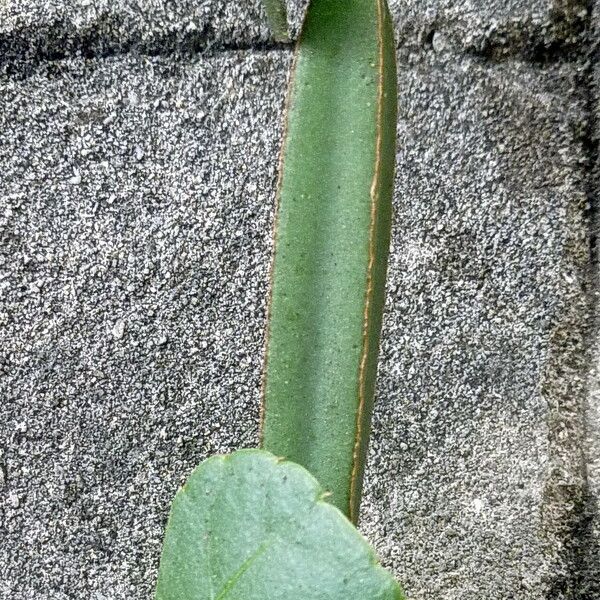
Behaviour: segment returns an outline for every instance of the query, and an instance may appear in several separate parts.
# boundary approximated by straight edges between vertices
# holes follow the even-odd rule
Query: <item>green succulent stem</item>
[[[358,512],[373,402],[390,235],[395,152],[397,102],[395,50],[391,20],[385,0],[311,0],[296,50],[287,101],[285,136],[282,148],[264,376],[261,428],[262,448],[306,467],[332,494],[331,501],[356,523]]]
[[[277,41],[285,42],[289,40],[286,6],[284,0],[264,0],[264,5],[270,27],[274,36]]]
[[[261,449],[239,450],[228,456],[213,456],[197,467],[175,497],[167,526],[159,571],[155,600],[323,600],[404,600],[402,591],[391,575],[378,564],[375,554],[366,541],[337,509],[323,499],[323,490],[315,479],[299,465],[281,460]]]

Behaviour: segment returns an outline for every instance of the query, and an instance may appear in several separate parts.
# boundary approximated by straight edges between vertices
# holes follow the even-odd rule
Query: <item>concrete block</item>
[[[582,409],[585,388],[584,325],[588,306],[584,287],[588,258],[583,135],[586,119],[577,68],[570,64],[539,68],[516,62],[489,64],[467,57],[439,61],[431,53],[412,65],[399,65],[399,148],[393,241],[379,381],[362,525],[385,561],[399,575],[411,600],[444,600],[568,598],[577,586],[573,565],[577,558],[573,540],[582,522],[585,484],[582,468]]]
[[[46,3],[23,28],[4,20],[0,40],[38,40],[44,50],[4,55],[5,72],[0,81],[0,534],[0,598],[58,600],[74,597],[142,600],[151,596],[166,516],[173,493],[197,463],[209,454],[255,445],[276,170],[289,50],[226,50],[227,40],[268,40],[261,24],[245,39],[239,30],[257,21],[242,8],[221,4],[226,25],[207,25],[215,51],[202,54],[205,38],[193,38],[186,56],[185,9],[165,29],[162,3],[140,25],[134,12],[113,31],[115,5],[86,22],[92,45],[77,45],[78,4],[64,18],[66,38],[35,32],[52,5]],[[401,35],[399,145],[394,232],[378,394],[361,526],[414,600],[570,598],[577,592],[579,546],[587,507],[584,444],[586,273],[588,265],[585,100],[579,63],[533,64],[451,54],[461,46],[434,36],[416,49],[408,32]],[[57,40],[89,57],[53,55]],[[401,33],[411,9],[393,5]]]
[[[537,59],[560,48],[572,47],[581,39],[587,15],[587,3],[583,0],[491,0],[474,0],[466,2],[459,0],[389,0],[390,8],[396,24],[396,34],[400,46],[430,46],[436,49],[451,47],[457,50],[479,53],[495,57],[526,54]]]
[[[176,53],[188,55],[207,50],[214,46],[241,48],[269,43],[270,39],[261,2],[257,0],[238,2],[226,2],[211,0],[169,2],[165,0],[76,0],[69,2],[62,0],[41,1],[37,0],[8,0],[0,4],[0,65],[66,57],[79,53],[84,56],[102,56],[130,52],[154,55]]]
[[[225,2],[210,0],[171,2],[164,0],[75,0],[69,3],[62,0],[7,0],[0,4],[0,65],[15,67],[15,63],[54,59],[79,53],[85,56],[102,56],[133,51],[150,55],[176,53],[191,54],[215,47],[242,47],[272,45],[261,1]],[[587,15],[587,2],[583,0],[486,1],[432,0],[390,0],[390,7],[396,24],[398,45],[404,47],[432,47],[438,50],[448,48],[494,56],[525,54],[540,59],[559,50],[572,49],[582,38]],[[308,0],[286,0],[293,37],[297,35]]]

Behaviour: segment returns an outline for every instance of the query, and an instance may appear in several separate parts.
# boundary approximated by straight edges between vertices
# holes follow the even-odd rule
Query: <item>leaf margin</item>
[[[179,507],[183,502],[202,500],[203,496],[193,497],[199,491],[198,482],[207,474],[211,477],[217,477],[219,485],[226,487],[227,476],[235,477],[235,463],[243,463],[249,460],[249,465],[255,467],[252,458],[257,458],[285,475],[301,478],[307,492],[312,494],[313,510],[323,511],[341,530],[335,532],[343,539],[349,537],[353,538],[369,560],[368,569],[373,569],[381,583],[382,593],[377,596],[377,600],[404,600],[404,596],[399,584],[390,572],[381,565],[375,551],[366,539],[339,509],[327,501],[327,494],[313,476],[302,466],[275,456],[264,450],[251,448],[239,450],[230,454],[211,456],[198,465],[189,476],[186,482],[178,491],[173,502],[164,536],[163,550],[154,600],[190,600],[202,597],[183,595],[179,593],[172,594],[164,588],[165,570],[170,568],[168,554],[175,547],[169,538],[175,533],[175,521],[181,517]],[[211,590],[211,597],[220,598],[224,590],[228,591],[228,583],[215,596],[215,590]],[[245,566],[248,556],[234,576],[239,572],[241,577],[248,570]],[[258,551],[264,546],[264,542],[258,546]]]

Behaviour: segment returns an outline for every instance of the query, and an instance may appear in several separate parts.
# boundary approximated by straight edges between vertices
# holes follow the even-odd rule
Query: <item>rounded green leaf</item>
[[[377,562],[374,552],[361,535],[338,509],[323,500],[323,489],[305,469],[294,463],[283,461],[263,450],[242,450],[231,455],[209,458],[197,468],[175,498],[167,527],[159,573],[156,600],[402,600],[402,594],[397,583]]]

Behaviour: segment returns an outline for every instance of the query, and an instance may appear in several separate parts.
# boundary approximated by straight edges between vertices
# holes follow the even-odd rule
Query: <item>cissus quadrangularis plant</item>
[[[156,594],[156,600],[400,600],[403,594],[391,575],[378,565],[373,551],[351,523],[357,520],[375,382],[390,232],[397,101],[393,33],[386,0],[311,0],[298,42],[290,82],[280,168],[261,422],[261,450],[242,450],[227,456],[211,457],[196,469],[175,498],[166,531]],[[268,1],[269,13],[280,33],[286,29],[283,2]]]
[[[268,327],[261,442],[265,449],[305,466],[332,495],[331,501],[356,522],[374,391],[391,222],[391,201],[395,158],[396,100],[395,52],[391,24],[384,0],[313,0],[309,7],[295,57],[288,99],[286,133],[283,145]]]
[[[288,41],[289,38],[287,20],[287,13],[284,0],[264,0],[264,5],[268,18],[273,37],[278,41]]]

